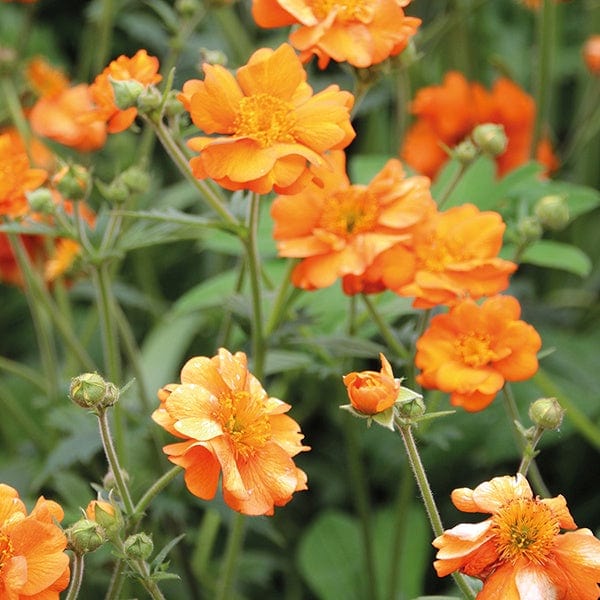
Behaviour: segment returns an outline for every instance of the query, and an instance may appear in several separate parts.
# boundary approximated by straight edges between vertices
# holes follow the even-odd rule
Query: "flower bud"
[[[114,92],[115,104],[122,111],[137,105],[138,98],[145,89],[144,85],[138,81],[133,79],[129,80],[116,80],[110,77],[109,79]]]
[[[97,523],[102,526],[109,536],[119,530],[122,524],[122,519],[120,514],[116,509],[114,505],[109,502],[101,500],[91,500],[85,510],[85,514],[89,520]]]
[[[589,36],[583,47],[583,58],[589,72],[593,75],[600,76],[600,34],[596,34]]]
[[[55,213],[56,206],[51,191],[46,188],[39,188],[37,189],[26,193],[27,199],[31,210],[34,212],[46,215],[51,215]]]
[[[119,178],[129,189],[130,193],[143,193],[148,190],[150,183],[150,177],[148,171],[138,166],[134,165],[122,172]]]
[[[202,7],[201,3],[197,0],[176,0],[175,5],[176,10],[182,17],[187,18],[191,17]]]
[[[95,522],[88,519],[81,519],[68,528],[65,532],[68,542],[69,548],[80,555],[92,552],[101,546],[107,541],[106,534],[102,526]]]
[[[459,143],[452,149],[451,154],[454,158],[464,165],[468,165],[472,163],[478,155],[479,151],[478,149],[472,141],[467,139]]]
[[[175,90],[171,90],[167,96],[164,109],[164,113],[168,118],[176,117],[186,112],[183,104],[177,97],[179,93]]]
[[[102,409],[115,404],[119,396],[119,392],[117,388],[114,384],[105,381],[101,376],[96,373],[85,373],[79,376],[75,377],[71,380],[69,395],[72,401],[84,408],[97,409]]]
[[[487,123],[476,126],[473,130],[471,136],[475,145],[479,147],[482,152],[493,157],[503,154],[506,149],[508,141],[503,126],[491,123]]]
[[[141,112],[146,113],[155,110],[160,107],[162,100],[162,95],[158,89],[152,86],[144,88],[137,98],[137,107]]]
[[[104,477],[103,476],[102,485],[105,490],[109,492],[113,491],[118,493],[117,483],[113,471],[109,469]],[[129,477],[128,472],[121,468],[121,473],[126,483],[129,481]]]
[[[519,243],[524,244],[530,244],[540,239],[543,233],[543,228],[539,220],[536,216],[526,216],[519,220],[517,227],[517,231],[519,238]]]
[[[118,176],[108,184],[106,184],[100,181],[96,181],[96,184],[103,197],[108,201],[115,204],[123,204],[130,196],[130,189],[122,179]]]
[[[556,398],[551,397],[549,398],[541,398],[533,402],[529,409],[529,416],[533,423],[539,428],[552,430],[560,427],[565,412],[559,403]]]
[[[12,74],[15,70],[18,64],[17,59],[17,55],[16,51],[12,48],[7,46],[0,46],[0,75]]]
[[[213,50],[206,48],[201,48],[200,50],[199,67],[198,71],[202,71],[202,66],[205,64],[226,66],[228,61],[225,53],[219,50]]]
[[[413,396],[407,400],[398,402],[396,405],[399,416],[404,419],[411,420],[416,419],[424,414],[426,409],[423,400],[421,396],[413,392]]]
[[[53,184],[63,197],[75,201],[84,199],[87,195],[91,180],[89,172],[86,168],[80,165],[70,165],[62,168],[52,179]]]
[[[141,532],[130,536],[124,541],[124,553],[130,558],[136,560],[146,560],[153,553],[153,543],[151,537],[145,533]]]
[[[570,218],[568,205],[566,201],[563,197],[556,195],[550,195],[542,198],[537,202],[534,208],[534,212],[543,227],[554,231],[562,229],[568,224]]]

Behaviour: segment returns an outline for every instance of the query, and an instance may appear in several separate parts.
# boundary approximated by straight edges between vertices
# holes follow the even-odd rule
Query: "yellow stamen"
[[[315,16],[320,20],[324,20],[331,12],[335,11],[337,20],[342,22],[355,21],[368,22],[372,19],[373,11],[372,0],[312,0],[309,3]]]
[[[490,346],[491,341],[491,337],[487,332],[474,331],[470,331],[461,335],[456,338],[454,342],[455,349],[464,364],[475,368],[484,366],[496,358],[496,354]]]
[[[327,231],[344,237],[361,233],[372,231],[377,223],[379,208],[377,200],[374,195],[363,188],[350,188],[326,198],[318,225]]]
[[[447,265],[454,263],[461,262],[470,258],[466,253],[463,241],[458,239],[449,239],[433,234],[431,234],[425,242],[419,245],[417,249],[417,258],[422,268],[432,272],[440,272],[444,271]]]
[[[296,122],[291,104],[265,93],[242,98],[238,106],[238,110],[235,120],[235,135],[250,137],[259,143],[263,148],[276,143],[294,143],[295,139],[292,132]]]
[[[14,553],[14,549],[12,543],[10,539],[6,534],[0,533],[0,572],[6,563],[13,557]]]

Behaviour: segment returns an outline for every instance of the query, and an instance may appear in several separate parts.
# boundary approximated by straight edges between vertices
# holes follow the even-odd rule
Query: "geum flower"
[[[418,172],[434,178],[449,158],[443,146],[451,148],[468,137],[476,125],[489,122],[502,125],[508,139],[506,151],[496,157],[497,172],[500,176],[528,161],[530,157],[536,109],[534,99],[508,78],[498,78],[490,93],[479,83],[470,83],[460,72],[452,71],[446,74],[441,85],[425,87],[419,90],[411,105],[411,111],[417,118],[407,132],[401,151],[401,158]],[[536,159],[544,165],[549,172],[559,167],[548,138],[543,138],[536,149]]]
[[[307,164],[324,165],[323,154],[329,150],[345,148],[355,136],[350,121],[350,112],[354,99],[350,92],[340,91],[337,85],[331,85],[314,95],[306,81],[307,75],[292,47],[285,44],[275,50],[264,48],[256,51],[245,66],[239,68],[235,76],[220,65],[204,64],[205,77],[203,81],[191,80],[184,85],[180,99],[188,107],[194,124],[207,135],[218,134],[217,137],[194,137],[188,141],[189,148],[201,154],[191,159],[190,164],[195,176],[200,179],[211,178],[224,188],[231,190],[247,189],[263,195],[273,190],[278,193],[297,193],[313,179]]]
[[[64,515],[62,508],[55,502],[40,497],[29,515],[23,502],[19,499],[18,492],[13,488],[5,484],[0,484],[0,597],[9,600],[59,600],[60,592],[66,588],[70,579],[69,559],[65,551],[67,540],[57,521],[61,521]]]
[[[233,354],[222,348],[213,358],[197,357],[188,360],[181,372],[181,384],[170,384],[159,391],[160,407],[151,415],[154,420],[172,434],[185,440],[163,447],[170,461],[185,468],[185,482],[191,493],[205,500],[212,499],[216,492],[221,472],[224,501],[233,509],[247,515],[272,515],[275,507],[290,502],[293,492],[306,489],[306,474],[296,467],[292,459],[298,453],[310,449],[300,443],[303,437],[296,422],[285,414],[291,407],[278,399],[268,396],[257,379],[248,371],[246,355],[240,352]]]
[[[425,387],[451,393],[450,403],[472,412],[482,410],[491,403],[506,381],[520,381],[530,378],[538,369],[537,353],[542,345],[540,336],[532,326],[520,319],[520,303],[511,296],[493,296],[479,305],[469,298],[451,309],[448,313],[434,316],[427,330],[417,341],[415,363],[422,373],[416,379]]]
[[[275,223],[273,234],[280,256],[303,259],[295,268],[292,274],[293,285],[306,289],[315,289],[330,286],[338,277],[361,276],[379,254],[399,241],[410,237],[411,228],[429,211],[434,210],[435,205],[429,193],[429,180],[422,177],[406,177],[399,161],[391,159],[368,185],[352,185],[346,174],[344,153],[332,152],[329,158],[329,166],[311,168],[320,184],[312,183],[300,194],[276,197],[270,211]]]
[[[411,246],[407,249],[402,243],[380,257],[377,266],[387,288],[404,297],[414,297],[413,306],[417,308],[432,308],[440,304],[452,305],[467,297],[477,298],[493,295],[507,288],[509,284],[509,277],[517,268],[517,264],[497,257],[502,247],[505,225],[500,215],[493,211],[481,211],[473,204],[464,204],[443,212],[431,213],[414,228]],[[414,260],[414,270],[410,279],[402,277],[397,265],[407,264]]]
[[[318,66],[324,69],[331,59],[338,62],[347,62],[356,67],[365,68],[383,61],[389,57],[397,55],[403,51],[421,23],[421,19],[406,16],[403,10],[412,0],[351,0],[344,2],[333,0],[253,0],[252,11],[255,20],[260,27],[270,28],[300,25],[289,36],[291,44],[301,52],[300,57],[304,62],[314,55],[318,56]]]
[[[115,94],[111,81],[134,81],[145,87],[159,83],[163,79],[159,72],[159,62],[157,58],[149,55],[145,49],[141,49],[132,57],[121,55],[110,63],[95,79],[89,88],[95,107],[85,118],[89,120],[106,122],[108,133],[118,133],[130,127],[137,115],[137,109],[135,105],[121,110],[116,103]]]
[[[520,473],[516,477],[506,476],[494,478],[479,485],[475,489],[463,488],[454,490],[451,496],[454,504],[460,511],[486,513],[492,516],[481,523],[464,523],[447,530],[432,542],[437,549],[437,560],[433,563],[439,577],[458,571],[483,580],[483,588],[477,595],[477,600],[597,600],[599,596],[600,570],[600,542],[589,529],[578,529],[568,509],[563,495],[546,499],[535,498],[527,481]],[[561,529],[572,530],[561,534]]]

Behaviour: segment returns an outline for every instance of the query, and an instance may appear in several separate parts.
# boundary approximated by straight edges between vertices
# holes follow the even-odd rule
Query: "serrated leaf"
[[[591,271],[592,267],[592,263],[590,259],[583,251],[576,247],[569,244],[551,240],[539,240],[527,248],[520,257],[520,261],[526,263],[546,267],[564,270],[573,273],[582,277],[586,277]],[[514,255],[514,247],[507,246],[503,251],[503,255],[508,256]]]
[[[166,557],[175,545],[185,537],[185,534],[181,534],[168,542],[157,554],[152,561],[151,565],[155,569],[159,568],[163,563]]]

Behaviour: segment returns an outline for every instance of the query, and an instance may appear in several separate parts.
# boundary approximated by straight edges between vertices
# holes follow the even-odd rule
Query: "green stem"
[[[0,77],[0,88],[10,114],[11,119],[21,138],[25,147],[29,160],[31,161],[30,143],[31,139],[31,131],[27,120],[23,112],[19,98],[13,82],[9,77],[5,76]]]
[[[536,427],[531,437],[525,446],[521,462],[517,472],[526,477],[535,454],[535,449],[545,429],[538,427]]]
[[[551,76],[555,41],[556,15],[556,0],[544,0],[538,13],[537,30],[538,47],[537,52],[537,64],[535,70],[537,77],[535,91],[536,110],[530,156],[535,159],[538,145],[542,137],[544,123],[548,122],[549,108],[549,102],[551,95],[550,87],[552,82]]]
[[[246,518],[242,513],[237,513],[233,516],[233,520],[229,534],[224,559],[216,593],[215,600],[230,600],[232,596],[232,592],[238,559],[243,544]]]
[[[98,37],[96,41],[95,64],[95,72],[98,73],[107,65],[110,53],[112,42],[113,21],[115,8],[114,5],[114,0],[102,0],[100,21],[98,29]]]
[[[448,200],[461,179],[467,170],[471,163],[468,164],[461,162],[458,169],[454,173],[443,191],[437,200],[438,208],[440,210]]]
[[[112,576],[105,596],[105,600],[119,600],[121,596],[120,595],[125,576],[125,571],[124,566],[126,562],[122,559],[118,559],[114,562]]]
[[[504,404],[511,426],[515,440],[523,461],[528,453],[528,445],[517,423],[521,424],[520,416],[512,390],[509,384],[505,383],[503,390]],[[537,494],[543,497],[550,497],[550,493],[546,485],[532,456],[531,455],[527,467],[529,471],[529,478]]]
[[[397,338],[387,322],[383,319],[368,295],[366,294],[362,294],[363,301],[371,317],[378,327],[381,334],[389,348],[399,357],[406,361],[410,358],[410,352]]]
[[[281,279],[279,287],[276,294],[275,299],[271,308],[270,315],[265,327],[265,334],[267,337],[273,333],[280,324],[292,298],[295,296],[294,292],[299,292],[298,288],[294,288],[290,294],[287,293],[291,285],[291,275],[297,263],[297,260],[288,260],[285,271]]]
[[[162,121],[154,121],[146,117],[146,120],[154,130],[163,147],[173,162],[183,175],[201,195],[204,199],[215,212],[220,215],[227,224],[238,227],[239,222],[227,209],[219,192],[212,188],[208,182],[196,178],[193,173],[190,167],[187,159],[173,139],[170,133]]]
[[[115,480],[116,487],[124,506],[126,515],[129,517],[135,513],[135,509],[131,495],[125,479],[125,475],[121,467],[115,447],[113,443],[108,420],[108,409],[102,409],[97,413],[101,438],[108,464]]]
[[[246,252],[252,299],[252,337],[253,359],[253,373],[260,381],[264,373],[265,347],[264,327],[262,309],[261,277],[260,256],[258,250],[258,229],[260,210],[260,196],[253,192],[251,196],[249,208],[247,237],[244,241]]]
[[[550,378],[544,370],[540,369],[533,378],[533,382],[539,387],[546,396],[555,397],[566,412],[566,416],[581,435],[593,446],[600,451],[600,430],[589,418],[586,414],[581,411],[578,407]]]
[[[145,561],[139,560],[131,563],[133,567],[138,573],[142,584],[150,596],[154,600],[166,600],[157,583],[151,576],[148,564]]]
[[[156,495],[157,495],[181,472],[182,468],[178,466],[175,466],[165,473],[164,472],[163,476],[153,483],[151,487],[146,491],[135,507],[131,518],[133,523],[138,522],[142,517],[144,512]]]
[[[396,418],[396,425],[401,435],[414,476],[420,491],[427,514],[434,534],[438,537],[442,535],[444,530],[443,526],[432,491],[413,436],[411,425],[406,425]],[[452,574],[455,582],[467,600],[474,600],[475,596],[470,586],[462,573],[456,572]]]
[[[37,371],[25,365],[7,358],[0,356],[0,369],[13,374],[33,384],[41,391],[45,393],[47,390],[45,379],[39,375]]]
[[[249,25],[245,22],[241,22],[233,6],[228,4],[212,9],[212,15],[218,22],[233,52],[237,64],[242,64],[247,61],[250,56],[254,51],[255,47],[247,32]]]
[[[74,600],[78,597],[83,579],[84,569],[84,555],[76,553],[74,553],[71,565],[70,584],[65,600]]]

